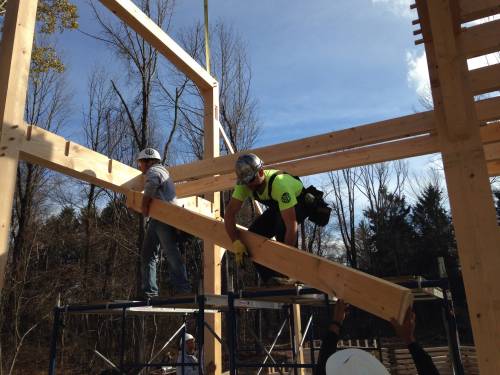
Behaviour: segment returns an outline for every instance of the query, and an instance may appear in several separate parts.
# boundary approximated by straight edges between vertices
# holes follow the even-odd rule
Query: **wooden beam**
[[[215,87],[202,91],[204,102],[204,158],[210,159],[217,158],[220,154],[220,148],[219,143],[220,139],[219,118],[219,90],[217,85]],[[204,293],[221,295],[221,264],[224,251],[211,237],[204,237],[204,251],[203,255],[204,263],[204,278],[203,283]],[[205,327],[205,344],[204,351],[206,364],[213,362],[216,366],[216,375],[222,374],[222,352],[221,343]],[[222,337],[222,316],[220,312],[216,314],[210,314],[206,319],[207,322],[218,336]],[[217,220],[221,218],[221,201],[219,192],[212,192],[205,197],[213,203],[213,218]]]
[[[466,58],[471,58],[495,52],[500,51],[500,20],[496,20],[494,21],[488,22],[464,29],[460,36]]]
[[[424,112],[416,114],[338,131],[274,145],[263,147],[244,152],[252,152],[258,154],[266,164],[270,164],[312,156],[375,143],[382,142],[425,133],[431,131],[432,117],[432,112]],[[216,174],[223,174],[233,171],[238,154],[219,157],[215,159],[203,160],[171,168],[174,180],[179,181],[188,180]]]
[[[493,143],[491,144],[485,145],[484,148],[485,157],[489,164],[490,161],[491,162],[500,160],[500,143]]]
[[[456,37],[456,28],[457,20],[453,19],[453,4],[451,0],[426,1],[433,43],[426,46],[426,54],[428,59],[436,114],[436,120],[455,231],[473,331],[480,371],[484,374],[500,374],[500,368],[500,292],[500,285],[498,281],[498,271],[500,267],[500,252],[498,252],[498,229],[486,164],[470,83],[468,79],[468,70],[460,41]],[[463,2],[460,4],[486,4],[486,1]]]
[[[488,165],[488,173],[490,177],[493,177],[500,176],[500,161],[494,161],[492,162],[488,162],[487,167]]]
[[[3,288],[10,241],[10,230],[11,218],[16,182],[19,152],[18,148],[23,139],[24,134],[20,131],[19,127],[23,122],[31,56],[36,18],[37,0],[10,0],[7,4],[0,47],[0,169],[1,173],[0,182],[2,192],[0,196],[0,290]]]
[[[477,115],[480,122],[481,123],[500,119],[500,97],[491,98],[484,100],[480,100],[475,103]]]
[[[305,364],[304,357],[304,350],[300,345],[303,337],[302,333],[301,314],[301,306],[298,304],[292,304],[293,313],[293,317],[294,327],[295,334],[293,338],[295,347],[296,355],[296,363],[301,364]],[[305,375],[305,368],[300,368],[298,372],[301,375]]]
[[[434,116],[433,111],[428,111],[415,114],[337,131],[293,141],[253,149],[245,152],[252,152],[258,155],[265,161],[266,165],[329,153],[342,150],[385,142],[402,138],[415,136],[435,131]],[[233,171],[238,154],[217,157],[217,159],[207,159],[188,164],[172,167],[171,172],[175,182],[198,179],[202,177],[229,173]],[[483,122],[500,118],[500,98],[492,98],[476,102],[479,119]]]
[[[469,71],[469,76],[471,87],[473,95],[478,95],[496,91],[500,89],[500,63],[496,63],[498,64],[491,65]]]
[[[172,39],[153,21],[145,14],[130,0],[101,0],[99,1],[155,48],[175,66],[188,77],[202,90],[210,89],[217,84],[216,80],[181,47]]]
[[[435,135],[426,135],[377,145],[349,150],[306,159],[270,165],[269,167],[281,169],[298,176],[304,176],[347,168],[424,155],[439,152],[439,144]],[[230,173],[213,177],[209,177],[176,185],[179,196],[189,196],[212,191],[224,191],[232,188],[236,182],[235,173]],[[484,144],[492,143],[500,141],[500,124],[496,123],[481,127],[481,136]]]
[[[301,281],[330,295],[335,295],[356,306],[375,315],[387,320],[394,318],[402,321],[407,308],[412,304],[412,296],[410,290],[384,280],[353,269],[270,239],[263,237],[240,228],[240,237],[250,246],[252,259],[258,263]],[[196,214],[162,201],[154,200],[151,206],[150,215],[156,219],[169,224],[198,237],[209,238],[220,246],[232,251],[232,244],[225,231],[223,222]],[[142,193],[130,191],[127,195],[127,205],[134,210],[140,210],[140,205],[142,201]]]
[[[494,15],[500,12],[500,5],[498,0],[459,0],[460,12],[460,19],[462,22],[466,22]]]
[[[140,171],[73,142],[68,141],[62,137],[40,128],[23,124],[16,128],[16,136],[23,138],[22,142],[19,146],[19,155],[22,160],[43,166],[86,182],[124,194],[131,189],[142,191],[143,187],[143,177]],[[204,215],[212,216],[212,203],[198,197],[179,200],[182,207],[186,208]]]

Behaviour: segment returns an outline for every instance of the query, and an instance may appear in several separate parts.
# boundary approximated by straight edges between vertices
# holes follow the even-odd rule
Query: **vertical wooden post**
[[[295,346],[297,354],[296,359],[297,357],[297,363],[304,364],[304,353],[303,349],[300,345],[302,340],[302,336],[301,313],[301,306],[298,304],[293,304],[293,318],[295,329],[294,328],[295,333],[295,337],[293,338],[295,341]],[[301,375],[305,375],[305,368],[300,368],[298,372]]]
[[[5,277],[5,269],[8,257],[10,226],[18,165],[19,145],[23,140],[24,135],[19,125],[24,123],[24,112],[36,18],[37,0],[8,0],[3,28],[2,41],[0,45],[0,167],[0,184],[1,188],[0,201],[0,289],[3,288]]]
[[[454,2],[449,0],[426,1],[432,36],[432,48],[427,48],[437,125],[452,214],[464,280],[480,370],[482,374],[500,374],[500,284],[497,279],[500,268],[500,257],[498,229],[484,153],[480,137],[479,126],[468,75],[468,71],[460,40],[460,27]]]
[[[204,158],[211,158],[219,156],[220,149],[219,142],[219,131],[218,127],[219,115],[219,92],[218,85],[212,89],[203,91],[205,111],[204,128]],[[204,239],[204,292],[207,294],[215,294],[219,295],[221,292],[221,259],[223,254],[223,250],[213,242]],[[206,328],[205,331],[205,362],[213,361],[217,366],[216,375],[221,375],[222,358],[221,345]],[[206,315],[206,321],[221,338],[221,313]],[[213,208],[214,218],[218,219],[221,217],[220,206],[220,192],[207,194],[206,199],[213,201]]]

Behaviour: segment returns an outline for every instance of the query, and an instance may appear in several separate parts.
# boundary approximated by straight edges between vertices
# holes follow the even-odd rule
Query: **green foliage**
[[[40,32],[44,34],[53,34],[55,31],[62,32],[67,29],[78,29],[78,16],[77,7],[68,0],[43,0],[39,2],[37,13],[37,20],[41,23],[40,28]]]
[[[370,229],[369,242],[372,254],[373,268],[373,272],[380,276],[394,276],[412,274],[411,263],[413,252],[413,246],[414,232],[409,219],[411,207],[406,202],[404,196],[399,196],[389,192],[384,187],[381,192],[381,204],[378,209],[374,209],[370,208],[364,211]]]
[[[441,190],[437,187],[430,184],[425,187],[412,210],[412,223],[416,234],[415,243],[418,255],[415,260],[415,272],[428,278],[435,279],[439,277],[437,262],[437,257],[444,257],[448,264],[451,265],[451,261],[456,252],[456,248],[451,220],[442,203],[443,199]]]

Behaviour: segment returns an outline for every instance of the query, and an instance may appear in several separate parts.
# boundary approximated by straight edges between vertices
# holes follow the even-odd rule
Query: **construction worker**
[[[176,375],[196,375],[200,374],[198,366],[199,361],[196,355],[196,342],[194,336],[186,332],[184,335],[184,339],[181,338],[179,345],[180,349],[177,359],[177,364],[183,364],[176,367]],[[202,368],[202,373],[206,375],[210,375],[215,373],[216,366],[213,362],[209,362],[203,372]]]
[[[157,266],[161,249],[165,250],[168,267],[169,277],[176,293],[182,294],[191,293],[191,287],[187,277],[186,268],[179,251],[177,230],[171,226],[150,217],[147,227],[141,253],[142,269],[142,284],[144,297],[149,298],[158,297],[159,291],[156,278]],[[137,162],[140,170],[145,175],[144,196],[142,203],[142,213],[145,218],[149,218],[149,209],[153,198],[176,204],[175,186],[167,170],[161,163],[160,153],[152,148],[146,148],[140,152],[137,158]]]
[[[307,216],[304,189],[302,182],[297,178],[281,171],[270,169],[263,169],[263,162],[257,155],[248,153],[241,155],[237,160],[235,167],[237,178],[237,184],[230,200],[226,207],[224,216],[226,232],[233,242],[237,264],[242,266],[244,257],[248,255],[247,247],[240,238],[236,226],[236,216],[246,198],[252,198],[262,203],[268,207],[266,211],[255,220],[249,227],[249,231],[271,238],[275,236],[277,240],[291,246],[297,246],[298,240],[298,224],[302,223]],[[277,283],[287,283],[286,279],[282,278],[280,274],[259,264],[254,264],[264,284]]]

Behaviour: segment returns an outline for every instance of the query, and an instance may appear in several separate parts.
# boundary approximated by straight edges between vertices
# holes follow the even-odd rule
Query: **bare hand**
[[[414,332],[415,328],[415,314],[410,307],[406,312],[404,320],[401,326],[396,319],[391,319],[391,324],[392,324],[397,335],[400,338],[408,345],[415,342]]]
[[[333,320],[338,322],[341,323],[343,322],[347,314],[348,309],[350,304],[346,304],[342,299],[338,299],[335,305],[334,310],[333,316]]]

